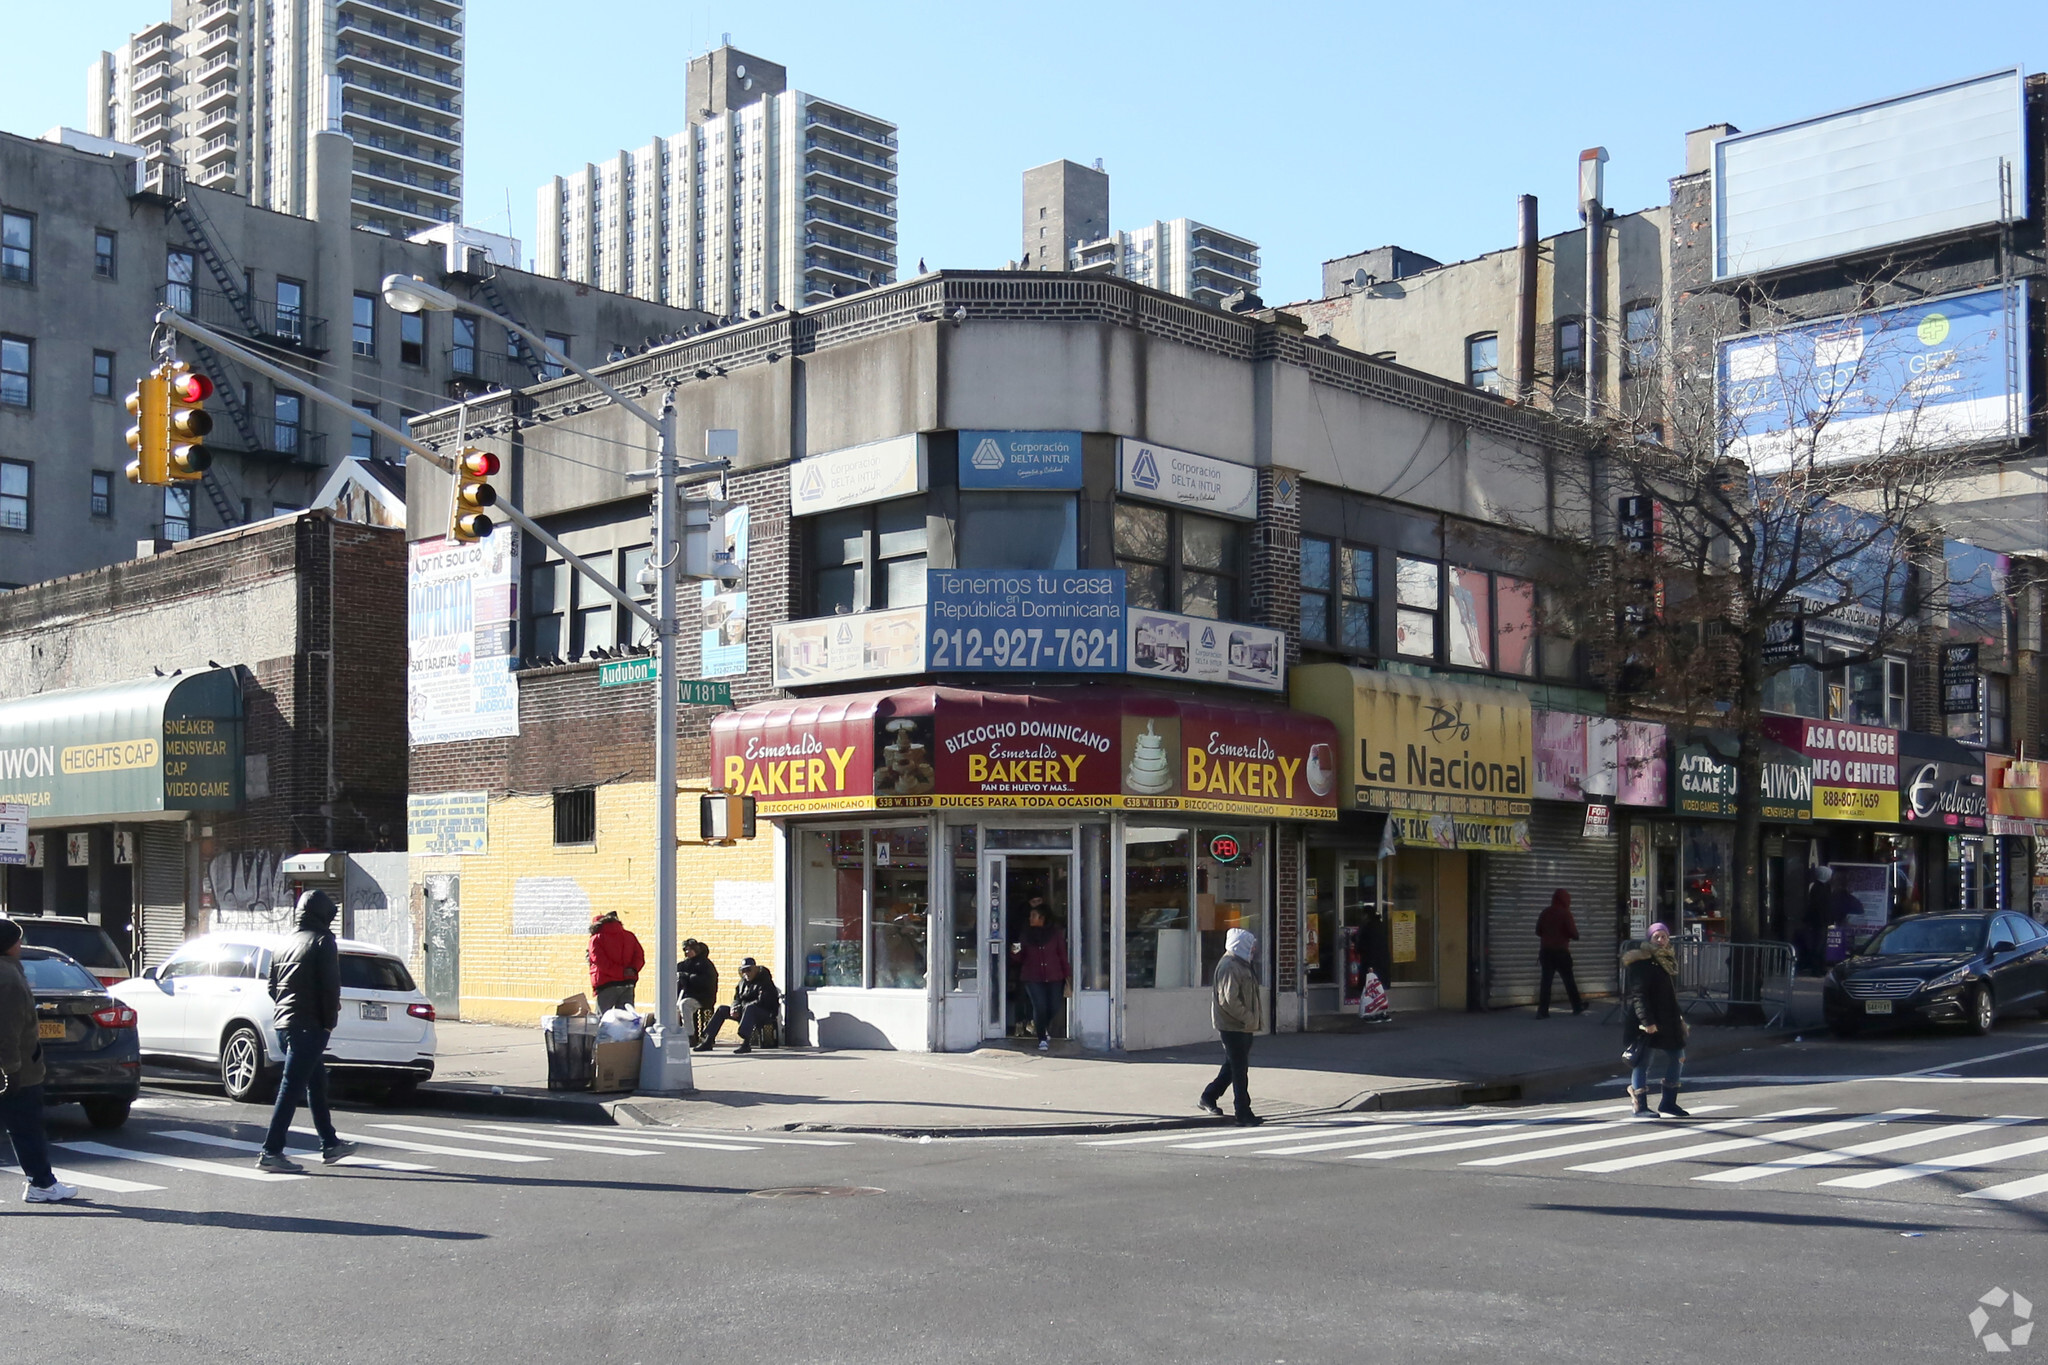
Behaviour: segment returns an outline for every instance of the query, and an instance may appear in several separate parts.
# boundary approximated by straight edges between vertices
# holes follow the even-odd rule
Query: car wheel
[[[91,1126],[96,1129],[108,1130],[120,1128],[127,1122],[130,1113],[131,1101],[126,1099],[97,1098],[81,1101],[82,1107]]]
[[[268,1101],[276,1079],[267,1066],[262,1039],[254,1028],[245,1024],[235,1028],[223,1043],[220,1054],[220,1075],[223,1086],[230,1098],[240,1102],[261,1103]]]
[[[1995,1002],[1988,984],[1979,984],[1972,989],[1967,998],[1966,1026],[1971,1034],[1978,1036],[1988,1035],[1992,1031],[1996,1018]]]

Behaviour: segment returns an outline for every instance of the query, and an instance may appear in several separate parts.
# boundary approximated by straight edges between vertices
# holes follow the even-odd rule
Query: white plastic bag
[[[599,1021],[597,1037],[598,1042],[636,1041],[644,1035],[644,1024],[640,1016],[631,1008],[619,1007],[604,1012]]]

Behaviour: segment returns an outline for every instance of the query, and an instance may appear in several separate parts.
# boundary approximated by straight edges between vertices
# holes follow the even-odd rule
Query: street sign
[[[732,705],[730,682],[701,680],[682,680],[679,684],[679,700],[684,705],[720,706],[727,707]]]
[[[651,682],[656,676],[656,662],[652,656],[647,656],[601,663],[599,675],[599,685],[605,687]]]

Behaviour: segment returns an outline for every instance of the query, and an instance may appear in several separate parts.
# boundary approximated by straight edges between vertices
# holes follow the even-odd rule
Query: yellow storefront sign
[[[1340,664],[1316,664],[1293,670],[1290,697],[1295,708],[1323,716],[1335,723],[1340,734],[1339,799],[1344,807],[1503,820],[1529,815],[1533,765],[1531,707],[1526,697],[1514,692],[1356,669]],[[1514,837],[1475,829],[1470,844],[1460,835],[1458,847],[1504,847],[1492,839]]]
[[[1899,792],[1895,789],[1883,790],[1816,785],[1812,789],[1812,816],[1816,819],[1857,821],[1894,824],[1900,820]]]

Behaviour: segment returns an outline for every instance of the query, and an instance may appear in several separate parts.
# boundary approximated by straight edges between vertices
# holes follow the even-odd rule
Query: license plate
[[[38,1020],[38,1039],[55,1040],[63,1040],[66,1035],[66,1024],[61,1020]]]
[[[359,1002],[360,1016],[362,1020],[376,1022],[386,1021],[388,1015],[387,1007],[384,1003],[371,1002]]]
[[[1893,1002],[1889,1000],[1874,1000],[1865,1001],[1865,1009],[1867,1014],[1891,1014],[1893,1010]]]

